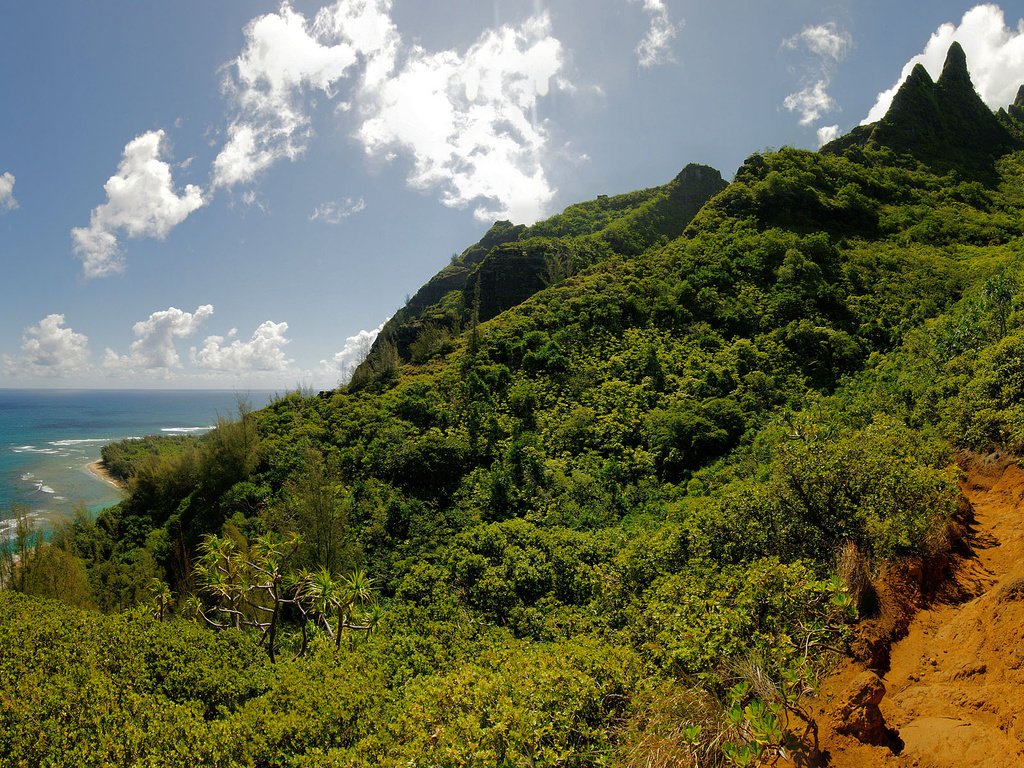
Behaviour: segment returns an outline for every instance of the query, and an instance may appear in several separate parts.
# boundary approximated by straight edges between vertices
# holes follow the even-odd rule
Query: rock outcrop
[[[866,670],[853,680],[837,713],[836,731],[842,734],[852,736],[862,743],[878,746],[888,744],[895,735],[887,728],[879,705],[886,694],[886,688],[881,678],[874,671]]]

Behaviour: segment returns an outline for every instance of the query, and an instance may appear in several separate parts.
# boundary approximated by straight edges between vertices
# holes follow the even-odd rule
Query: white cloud
[[[324,376],[334,377],[343,384],[349,381],[358,365],[365,360],[375,340],[388,320],[384,320],[378,327],[371,330],[361,330],[355,335],[347,337],[343,349],[335,354],[331,360],[320,360],[320,368]]]
[[[555,194],[542,168],[548,134],[535,115],[539,100],[547,94],[552,80],[563,83],[561,43],[551,35],[549,15],[541,12],[516,28],[505,26],[487,31],[465,52],[450,50],[430,52],[419,46],[404,44],[391,18],[391,0],[341,0],[320,10],[311,22],[286,3],[279,11],[256,18],[245,29],[246,46],[226,70],[225,89],[235,107],[224,145],[214,163],[213,186],[224,187],[250,182],[280,159],[295,159],[304,151],[312,135],[312,110],[320,106],[314,96],[322,94],[330,101],[347,82],[346,94],[330,111],[358,123],[355,135],[369,155],[391,160],[404,154],[413,160],[408,184],[422,190],[439,190],[443,204],[461,208],[475,203],[475,215],[482,220],[506,217],[529,223],[540,217]],[[645,7],[659,18],[668,18],[660,0],[645,0]]]
[[[243,373],[257,371],[286,371],[292,361],[286,358],[282,348],[290,342],[285,336],[288,326],[286,322],[277,323],[265,320],[254,332],[248,341],[243,341],[237,338],[237,329],[232,329],[226,336],[210,336],[205,339],[201,348],[191,350],[191,357],[194,363],[204,369],[234,373]]]
[[[807,126],[816,121],[823,115],[833,111],[837,106],[835,100],[827,93],[828,81],[820,80],[811,85],[786,97],[783,104],[788,110],[800,113],[799,125]]]
[[[322,221],[328,224],[338,224],[343,220],[366,209],[365,200],[361,197],[355,200],[349,196],[341,200],[326,202],[318,206],[309,217],[309,221]]]
[[[365,119],[357,134],[369,154],[383,155],[396,150],[411,154],[414,165],[408,182],[417,189],[439,188],[444,205],[461,208],[477,200],[476,218],[486,221],[504,217],[529,224],[541,217],[554,194],[542,164],[547,142],[546,128],[533,117],[539,100],[548,93],[549,83],[562,69],[562,44],[550,34],[550,17],[544,12],[516,28],[506,26],[486,32],[463,54],[450,50],[431,54],[418,47],[411,49],[401,70],[373,86],[368,72],[363,90]]]
[[[786,109],[799,115],[799,125],[809,126],[826,114],[835,111],[840,107],[827,91],[838,66],[844,59],[853,46],[853,38],[849,33],[841,29],[833,22],[824,24],[808,26],[795,35],[783,41],[782,47],[789,50],[806,52],[806,59],[803,64],[803,88],[785,97],[783,104]],[[818,129],[819,142],[822,135],[829,135],[833,126]],[[836,135],[839,129],[835,126]]]
[[[249,182],[279,159],[294,159],[302,153],[311,134],[304,95],[308,92],[321,92],[330,99],[338,82],[345,78],[361,55],[367,63],[367,70],[377,67],[390,70],[387,53],[397,45],[397,37],[389,18],[390,0],[341,0],[320,10],[312,23],[285,2],[278,13],[270,13],[250,21],[245,30],[246,45],[241,54],[229,65],[224,82],[224,90],[233,100],[236,112],[228,129],[228,140],[213,163],[213,183],[215,187],[226,187]]]
[[[89,358],[88,337],[64,326],[65,318],[63,314],[49,314],[36,325],[25,329],[21,347],[22,357],[16,358],[4,355],[5,365],[9,373],[16,375],[27,374],[37,376],[57,377],[67,374],[83,374],[89,369]]]
[[[832,59],[837,62],[842,61],[852,46],[853,42],[852,37],[849,33],[839,29],[836,24],[831,22],[826,24],[805,27],[801,32],[783,42],[783,46],[792,50],[797,50],[802,46],[816,56]]]
[[[663,0],[630,0],[631,3],[642,3],[644,10],[650,17],[650,25],[647,33],[637,46],[636,51],[638,62],[641,67],[648,68],[661,64],[672,63],[674,59],[671,48],[672,41],[677,37],[681,24],[673,23]]]
[[[364,64],[363,79],[365,86],[372,88],[380,84],[393,70],[401,45],[401,38],[390,16],[392,0],[340,0],[332,6],[322,9],[317,16],[315,26],[319,33],[348,43],[360,56]]]
[[[4,172],[0,177],[0,211],[8,211],[18,208],[18,203],[13,194],[13,189],[15,184],[16,178],[11,172]]]
[[[83,270],[86,277],[100,277],[124,270],[124,261],[118,246],[117,236],[120,231],[130,238],[151,237],[162,239],[191,213],[204,204],[201,189],[188,184],[180,196],[175,192],[169,163],[160,159],[164,131],[149,131],[126,144],[123,158],[116,174],[108,179],[104,187],[108,201],[92,210],[89,227],[73,229],[71,233],[75,252],[83,260]]]
[[[131,344],[128,355],[120,356],[108,348],[105,353],[104,366],[109,369],[122,369],[141,370],[181,368],[181,362],[174,343],[174,338],[185,338],[195,334],[202,322],[214,313],[213,305],[200,305],[192,314],[173,307],[152,313],[148,319],[134,323],[133,332],[137,339]]]
[[[905,64],[898,80],[891,88],[881,92],[862,124],[874,122],[884,117],[895,94],[917,64],[922,64],[934,79],[939,76],[950,45],[955,41],[960,43],[966,55],[972,79],[980,96],[990,108],[996,109],[1013,103],[1017,90],[1024,79],[1024,19],[1018,20],[1016,31],[1008,27],[1002,9],[995,4],[982,4],[974,7],[965,13],[959,25],[948,23],[942,25],[932,34],[923,51]]]
[[[819,127],[816,132],[819,146],[820,147],[836,139],[840,134],[840,130],[839,125],[832,125]]]

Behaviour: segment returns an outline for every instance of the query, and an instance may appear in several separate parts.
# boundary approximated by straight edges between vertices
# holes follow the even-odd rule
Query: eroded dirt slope
[[[1005,768],[1024,765],[1024,472],[1014,461],[994,456],[969,462],[963,490],[974,507],[974,520],[968,531],[969,552],[960,559],[944,594],[915,614],[909,610],[906,636],[891,646],[891,653],[878,656],[873,662],[887,689],[879,707],[891,734],[888,745],[870,746],[837,733],[839,707],[850,695],[850,685],[869,665],[851,662],[825,683],[816,705],[822,757],[799,763],[840,768],[873,768],[877,766],[916,766],[920,768]],[[906,609],[892,606],[893,595],[882,593],[883,612]]]

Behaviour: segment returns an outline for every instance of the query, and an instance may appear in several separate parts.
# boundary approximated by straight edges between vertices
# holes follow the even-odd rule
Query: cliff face
[[[707,201],[727,186],[719,171],[707,166],[689,164],[667,185],[626,195],[606,196],[570,207],[564,213],[530,227],[497,221],[481,240],[463,252],[422,287],[385,325],[371,354],[379,353],[384,344],[394,345],[402,360],[419,359],[443,350],[445,341],[474,321],[485,321],[528,299],[542,289],[600,261],[612,253],[634,256],[677,238]],[[358,383],[360,374],[358,370],[353,380]]]
[[[465,287],[469,276],[475,268],[494,249],[504,244],[518,240],[526,229],[524,225],[514,225],[508,221],[499,221],[492,226],[480,241],[466,250],[447,267],[442,270],[417,291],[403,311],[410,317],[419,315],[432,306],[436,305],[445,295],[454,290],[462,291]]]
[[[469,306],[465,298],[467,286],[478,265],[495,249],[518,240],[526,229],[524,225],[514,225],[508,221],[499,221],[492,226],[480,241],[466,250],[419,289],[404,306],[385,325],[381,337],[386,338],[396,345],[404,359],[409,359],[411,346],[427,324],[438,325],[455,331],[460,324],[465,307]]]
[[[452,340],[472,323],[489,320],[545,289],[612,256],[633,258],[678,238],[705,203],[727,186],[718,171],[710,167],[689,164],[665,186],[617,196],[600,195],[597,199],[571,206],[563,213],[529,227],[498,221],[481,239],[434,276],[386,324],[370,356],[392,348],[401,361],[421,362],[451,348]],[[873,124],[859,127],[822,148],[823,154],[864,154],[862,150],[888,149],[904,158],[910,157],[940,175],[954,169],[961,178],[992,184],[996,178],[995,162],[1000,156],[1024,146],[1024,85],[1014,104],[993,114],[974,90],[963,49],[955,42],[950,48],[940,77],[936,81],[918,64],[896,94],[885,118]],[[871,211],[822,209],[819,199],[779,199],[786,209],[774,212],[774,220],[799,230],[821,228],[832,231],[872,229]],[[738,181],[758,172],[756,155],[737,174]],[[367,366],[361,366],[353,380],[357,387]]]

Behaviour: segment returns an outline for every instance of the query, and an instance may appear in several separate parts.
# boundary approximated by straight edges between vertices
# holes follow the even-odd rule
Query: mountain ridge
[[[1024,142],[986,106],[977,93],[970,76],[965,53],[958,42],[952,42],[939,77],[935,82],[922,65],[917,63],[895,95],[885,116],[876,123],[857,127],[848,134],[824,145],[821,152],[839,154],[854,147],[885,147],[899,153],[906,153],[940,172],[956,169],[971,178],[992,182],[994,178],[993,164],[995,159],[1010,151],[1024,147]]]
[[[537,292],[607,257],[609,249],[635,255],[663,240],[678,236],[704,203],[727,186],[717,169],[690,163],[664,186],[611,197],[606,195],[569,207],[562,213],[528,227],[505,221],[495,223],[478,243],[472,245],[432,278],[385,324],[369,356],[352,377],[356,387],[367,378],[384,345],[394,345],[400,359],[410,360],[418,337],[423,341],[434,340],[415,355],[419,360],[445,347],[448,339],[473,322],[486,321]],[[639,223],[643,230],[638,240],[626,244],[616,233],[624,227],[635,226]],[[626,214],[616,214],[628,204]]]

